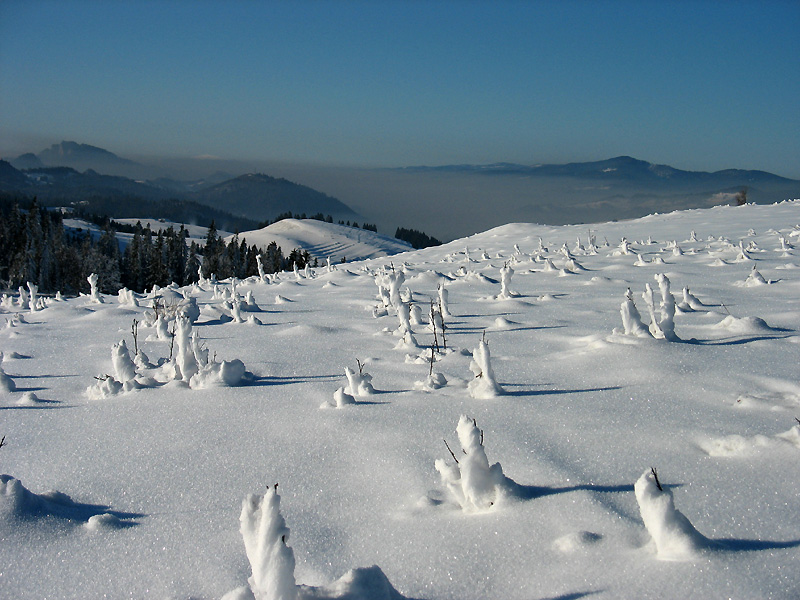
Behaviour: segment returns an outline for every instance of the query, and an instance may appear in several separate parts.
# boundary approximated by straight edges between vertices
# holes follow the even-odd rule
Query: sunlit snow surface
[[[183,291],[196,298],[202,312],[194,327],[215,361],[240,359],[255,379],[246,386],[193,388],[175,381],[90,401],[85,390],[113,370],[112,347],[122,339],[133,350],[132,320],[143,322],[152,301],[140,296],[138,308],[109,295],[98,305],[87,296],[55,302],[35,313],[5,303],[0,313],[2,366],[17,390],[0,392],[0,474],[0,514],[0,598],[218,598],[245,585],[252,572],[238,526],[243,499],[279,482],[281,510],[291,534],[297,584],[327,586],[354,568],[377,565],[403,597],[420,599],[655,598],[797,598],[800,594],[800,430],[800,240],[800,202],[776,205],[729,207],[652,216],[628,222],[563,227],[511,224],[437,248],[314,270],[312,279],[288,272],[271,284],[249,279],[237,288],[242,297],[250,290],[260,312],[241,311],[244,322],[233,321],[222,297],[230,282]],[[456,432],[462,414],[476,420],[489,464],[501,463],[504,477],[487,509],[464,511],[443,483],[434,462],[463,455]],[[633,486],[651,468],[703,542],[689,554],[659,556],[643,521]],[[624,334],[620,310],[628,287],[646,326],[651,319],[641,295],[647,282],[658,294],[657,273],[668,276],[678,309],[674,319],[675,342]],[[418,348],[397,336],[399,317],[379,299],[374,274],[388,264],[406,271],[401,296],[421,306],[421,323],[410,326]],[[495,376],[504,394],[478,400],[469,394],[471,354],[485,335]],[[436,384],[430,378],[430,301],[443,281],[448,293],[447,346],[433,366]],[[375,391],[337,409],[334,394],[348,383],[344,368],[369,373]],[[140,323],[137,342],[154,364],[170,355],[170,343]],[[514,267],[507,300],[501,296],[500,268]],[[746,285],[754,266],[768,284]],[[682,307],[684,286],[697,301]],[[619,252],[623,236],[630,253]]]

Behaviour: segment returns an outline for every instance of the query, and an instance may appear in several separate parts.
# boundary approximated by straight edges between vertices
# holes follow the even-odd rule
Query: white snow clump
[[[709,547],[709,540],[699,533],[685,516],[675,508],[672,492],[660,486],[654,468],[644,472],[634,486],[635,494],[645,526],[655,544],[658,558],[666,560],[689,560],[698,556],[699,552]]]
[[[474,420],[462,415],[459,420],[456,432],[463,451],[456,463],[451,464],[442,459],[436,459],[435,466],[443,483],[463,510],[469,512],[490,510],[497,501],[502,487],[507,480],[499,463],[490,466],[482,442],[482,433],[478,428]]]
[[[468,389],[472,397],[478,399],[490,399],[506,393],[497,381],[491,364],[488,344],[482,339],[478,346],[473,352],[473,359],[470,365],[470,369],[475,376],[468,384]]]

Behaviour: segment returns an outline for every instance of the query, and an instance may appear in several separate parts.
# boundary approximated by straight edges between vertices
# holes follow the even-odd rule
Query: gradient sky
[[[213,156],[234,159],[275,160],[343,165],[392,166],[510,161],[524,163],[596,160],[624,154],[685,169],[757,168],[800,179],[800,4],[797,0],[686,2],[563,1],[539,2],[308,1],[282,2],[0,0],[0,154],[38,151],[63,139],[100,146],[122,155]]]

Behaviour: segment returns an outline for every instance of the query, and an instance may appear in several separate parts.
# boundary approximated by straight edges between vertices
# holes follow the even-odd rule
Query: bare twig
[[[797,422],[799,426],[800,424],[800,418],[799,420],[796,416],[795,419]]]
[[[131,329],[134,342],[134,354],[138,356],[138,326],[139,322],[135,319],[133,319],[132,325]]]
[[[432,371],[435,358],[434,357],[434,348],[432,344],[431,347],[430,362],[429,377],[432,377]]]
[[[433,329],[433,336],[434,338],[433,342],[438,353],[439,349],[439,345],[438,341],[436,324],[434,304],[431,298],[430,307],[430,322]]]
[[[5,436],[3,436],[0,440],[0,448],[1,448],[6,445],[5,442]]]
[[[441,298],[438,305],[439,307],[439,312],[441,319],[441,328],[443,348],[446,352],[447,348],[445,331],[446,329],[442,305]]]
[[[457,465],[459,462],[449,446],[445,438],[444,440],[443,440],[448,450],[456,463]]]
[[[102,376],[94,376],[94,380],[95,379],[99,381],[106,381],[109,379],[111,379],[111,375],[106,374]]]
[[[357,364],[359,369],[359,375],[362,375],[363,373],[363,368],[364,366],[359,359],[356,359]]]
[[[170,351],[168,361],[171,361],[173,356],[175,338],[176,326],[176,322],[173,322],[172,330],[170,332],[171,339],[170,342]]]
[[[651,468],[651,472],[655,480],[655,482],[659,490],[659,491],[663,491],[663,489],[659,481],[656,468],[652,467]]]

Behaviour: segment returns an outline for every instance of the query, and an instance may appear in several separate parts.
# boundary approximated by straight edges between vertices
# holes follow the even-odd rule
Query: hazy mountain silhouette
[[[232,213],[262,220],[273,217],[282,212],[290,211],[295,215],[304,213],[308,215],[319,213],[326,215],[330,214],[336,220],[347,220],[362,219],[359,215],[339,200],[309,187],[258,173],[240,176],[192,193],[191,198],[198,202],[212,206],[224,206]]]

